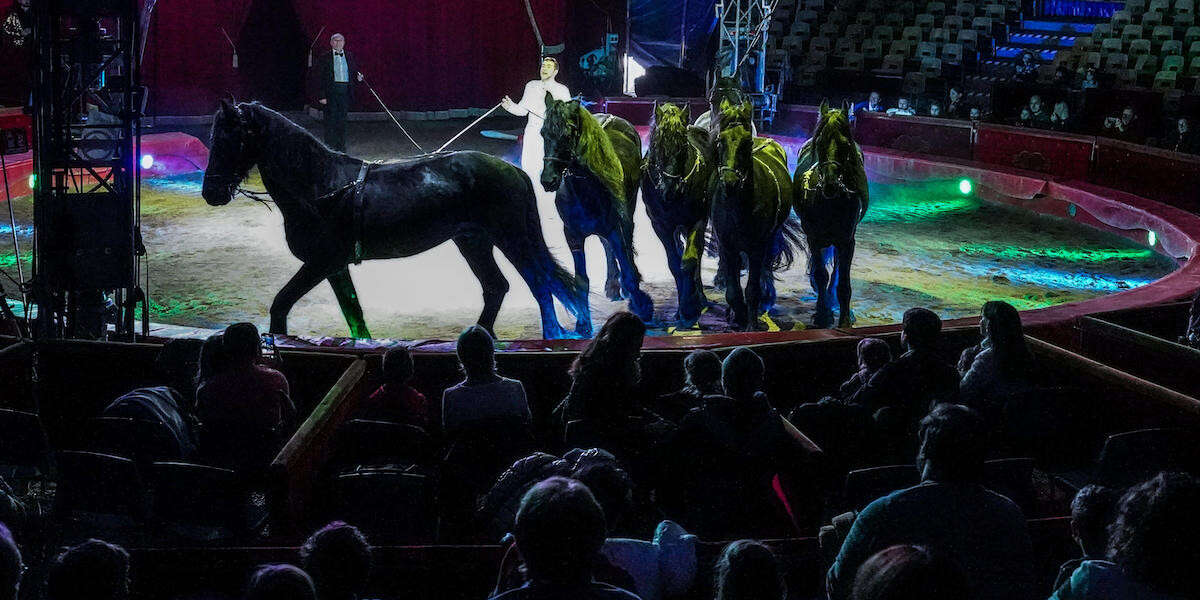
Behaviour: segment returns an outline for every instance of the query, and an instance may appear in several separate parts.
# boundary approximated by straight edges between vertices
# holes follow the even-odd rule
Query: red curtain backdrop
[[[328,37],[338,31],[347,37],[347,49],[353,53],[369,83],[393,110],[434,110],[454,108],[491,108],[506,94],[518,98],[525,82],[537,77],[539,48],[521,0],[443,0],[439,2],[417,2],[406,0],[293,0],[305,34],[311,40],[322,27],[326,28],[314,48],[315,57],[329,50]],[[565,0],[530,0],[546,45],[563,44],[566,16]],[[374,99],[364,88],[357,98],[356,110],[379,110]]]

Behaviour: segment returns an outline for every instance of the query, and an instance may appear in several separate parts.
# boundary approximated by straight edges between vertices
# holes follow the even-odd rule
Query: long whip
[[[423,148],[413,139],[384,103],[380,97],[372,87],[364,75],[363,82],[394,123],[404,134],[412,144],[418,148],[422,152],[424,152]]]
[[[477,124],[484,119],[489,116],[503,105],[499,102],[498,104],[476,119],[461,131],[451,138],[434,152],[440,152],[443,150]]]

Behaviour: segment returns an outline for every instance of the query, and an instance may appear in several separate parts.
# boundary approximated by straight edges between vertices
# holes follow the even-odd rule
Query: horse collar
[[[364,196],[365,180],[369,170],[375,163],[370,161],[363,161],[353,185],[352,203],[353,235],[354,242],[353,257],[353,263],[360,264],[363,258],[362,245],[364,213]]]

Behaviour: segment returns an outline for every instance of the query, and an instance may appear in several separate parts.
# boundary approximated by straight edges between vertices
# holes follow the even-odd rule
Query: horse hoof
[[[841,315],[838,326],[841,327],[852,327],[856,323],[857,319],[855,314],[851,311],[847,311],[847,314]]]
[[[612,301],[619,301],[623,299],[621,286],[619,282],[611,282],[606,284],[605,289],[605,294],[608,299]]]
[[[831,314],[821,314],[814,317],[814,327],[818,329],[828,329],[832,327],[834,322],[833,315]]]

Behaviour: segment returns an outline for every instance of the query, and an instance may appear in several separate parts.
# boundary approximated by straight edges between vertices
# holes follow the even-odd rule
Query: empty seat
[[[1152,30],[1157,27],[1162,25],[1164,21],[1163,13],[1157,12],[1147,12],[1143,17],[1141,23],[1145,30]]]
[[[1150,54],[1151,50],[1151,44],[1150,40],[1142,39],[1136,39],[1131,41],[1129,48],[1129,55],[1137,57]]]
[[[897,12],[892,12],[885,15],[884,19],[884,23],[896,30],[899,30],[905,26],[905,16]]]
[[[818,34],[820,37],[835,38],[839,36],[840,28],[838,24],[832,23],[824,23],[819,27]]]
[[[815,23],[819,17],[819,14],[813,10],[802,10],[797,12],[795,18],[795,22]]]
[[[1112,36],[1112,28],[1110,24],[1106,23],[1102,23],[1096,25],[1093,29],[1092,36],[1097,39],[1104,39]]]
[[[937,56],[937,46],[930,42],[920,42],[917,46],[916,55],[918,58],[935,57]]]
[[[803,39],[807,39],[811,37],[811,28],[808,22],[797,22],[792,25],[790,32],[791,36]]]
[[[826,18],[826,22],[841,25],[848,23],[848,14],[840,11],[833,11],[828,14]]]
[[[1181,71],[1184,65],[1184,60],[1182,56],[1176,55],[1163,56],[1161,71],[1172,72],[1177,72]]]
[[[909,96],[924,94],[926,89],[926,77],[924,73],[918,72],[911,72],[905,74],[904,80],[902,86],[902,92]]]
[[[1143,34],[1143,30],[1141,25],[1127,25],[1122,29],[1121,38],[1122,43],[1128,44],[1135,40],[1141,39]]]
[[[4,409],[0,409],[0,465],[3,469],[5,478],[30,478],[49,475],[50,451],[48,441],[39,417],[33,413]]]
[[[882,45],[879,40],[871,39],[867,39],[862,42],[861,52],[866,58],[879,59],[882,57]]]
[[[976,14],[976,9],[974,5],[969,3],[959,3],[954,13],[965,20],[969,20],[974,18]]]
[[[956,43],[949,43],[942,46],[941,51],[941,57],[944,62],[955,63],[960,63],[962,60],[963,49],[961,45]]]
[[[1145,429],[1110,435],[1105,442],[1098,461],[1097,483],[1114,487],[1125,487],[1139,483],[1162,471],[1178,471],[1200,474],[1197,470],[1200,463],[1196,449],[1200,444],[1200,437],[1195,432],[1182,429],[1165,428],[1161,429]]]
[[[1128,56],[1124,54],[1109,54],[1105,56],[1103,67],[1105,72],[1112,73],[1120,69],[1124,69],[1128,68]]]
[[[865,67],[865,56],[861,53],[852,52],[844,55],[842,64],[839,68],[840,70],[858,73],[864,71]]]
[[[944,18],[942,26],[950,32],[955,32],[963,29],[963,18],[956,15],[949,15]]]
[[[1131,23],[1131,18],[1129,13],[1124,10],[1118,10],[1113,13],[1110,22],[1114,31],[1118,31]]]
[[[913,26],[903,28],[901,38],[913,44],[921,43],[922,37],[922,31],[919,27]]]
[[[1144,76],[1147,80],[1152,79],[1159,69],[1159,61],[1157,56],[1148,54],[1139,56],[1135,64],[1135,69],[1139,75]]]
[[[1092,68],[1097,69],[1100,67],[1102,60],[1102,55],[1098,52],[1088,52],[1084,55],[1083,62],[1083,66],[1086,68]]]
[[[1191,12],[1184,13],[1177,13],[1172,16],[1172,22],[1175,27],[1183,27],[1192,26],[1195,22],[1195,15]]]
[[[1191,49],[1196,42],[1200,40],[1200,26],[1192,26],[1187,28],[1183,40],[1184,45],[1189,48],[1189,55],[1195,55]]]
[[[899,55],[909,59],[912,54],[912,45],[906,40],[895,40],[890,43],[888,54],[891,55]]]
[[[885,25],[877,25],[872,32],[872,38],[884,42],[891,42],[894,38],[894,33],[892,27]]]
[[[989,17],[975,17],[971,22],[971,29],[985,35],[990,35],[993,25],[993,20]]]
[[[1145,0],[1129,0],[1125,2],[1125,8],[1134,20],[1138,20],[1146,11],[1146,4]]]
[[[920,483],[920,475],[914,465],[889,465],[850,471],[847,475],[844,495],[846,508],[859,511],[875,500],[896,491],[908,488]]]
[[[1137,87],[1137,70],[1128,68],[1115,68],[1110,71],[1114,77],[1115,86],[1119,88]]]
[[[1160,55],[1167,57],[1174,56],[1181,57],[1183,49],[1182,42],[1178,40],[1171,40],[1164,42],[1160,51]]]
[[[994,20],[1001,21],[1005,20],[1006,16],[1006,10],[1003,4],[990,4],[985,7],[984,15]]]
[[[946,6],[944,2],[931,2],[926,5],[926,12],[935,16],[936,17],[941,16],[945,16],[946,12]]]
[[[431,541],[436,520],[433,509],[432,491],[427,478],[423,475],[387,469],[345,473],[337,476],[333,483],[334,504],[332,518],[356,524],[373,542],[377,539],[387,543]]]
[[[847,26],[844,33],[845,37],[856,42],[863,40],[866,36],[866,28],[860,24],[853,24]]]
[[[916,15],[915,20],[915,25],[920,28],[926,35],[934,28],[935,20],[932,14],[925,13]]]
[[[978,49],[978,33],[973,30],[963,30],[958,32],[956,39],[957,42],[966,48],[969,48],[973,52]]]
[[[804,43],[804,39],[799,36],[785,36],[782,41],[782,46],[785,52],[794,55],[798,55],[803,51]]]
[[[1200,54],[1192,57],[1188,67],[1187,74],[1191,77],[1195,77],[1200,76]]]
[[[930,40],[931,42],[939,45],[944,44],[949,42],[951,38],[948,32],[943,28],[934,28],[930,33]]]
[[[872,71],[878,75],[893,76],[898,76],[903,73],[904,67],[905,56],[889,54],[883,57],[880,67]]]
[[[872,12],[860,12],[855,19],[855,23],[863,25],[867,27],[872,27],[876,21],[876,15]]]
[[[932,57],[926,57],[922,59],[920,72],[928,79],[940,77],[941,73],[942,62],[940,59]]]
[[[340,426],[336,437],[333,464],[337,467],[348,467],[361,465],[420,464],[425,463],[431,448],[430,438],[424,430],[415,426],[385,421],[358,419],[351,419]]]
[[[56,456],[58,484],[56,488],[54,510],[61,517],[69,517],[76,513],[87,513],[125,516],[139,518],[144,517],[149,505],[145,487],[134,462],[127,458],[91,452],[63,451]]]
[[[1036,497],[1033,475],[1035,462],[1033,458],[1022,457],[991,460],[984,462],[984,483],[985,487],[1010,499],[1025,511],[1026,517],[1033,517],[1030,510],[1035,506]]]
[[[1123,48],[1122,41],[1118,39],[1111,38],[1103,40],[1101,49],[1103,54],[1108,54],[1121,53]]]
[[[1171,4],[1171,0],[1150,0],[1147,11],[1148,12],[1166,13],[1168,11]]]
[[[1178,72],[1174,71],[1160,71],[1155,77],[1151,88],[1156,91],[1163,92],[1174,89],[1176,85]]]
[[[1174,36],[1174,28],[1168,25],[1155,26],[1152,35],[1152,39],[1157,43],[1165,43],[1172,40]]]
[[[154,491],[153,512],[155,518],[175,525],[210,528],[218,531],[204,533],[216,537],[230,537],[240,532],[257,519],[248,519],[249,494],[235,471],[209,466],[179,462],[156,462],[151,465],[149,478]]]
[[[810,41],[809,52],[819,52],[827,55],[831,50],[831,44],[829,39],[824,37],[815,37]]]
[[[846,54],[855,52],[857,48],[854,40],[848,37],[838,37],[833,53],[836,56],[843,56]]]

